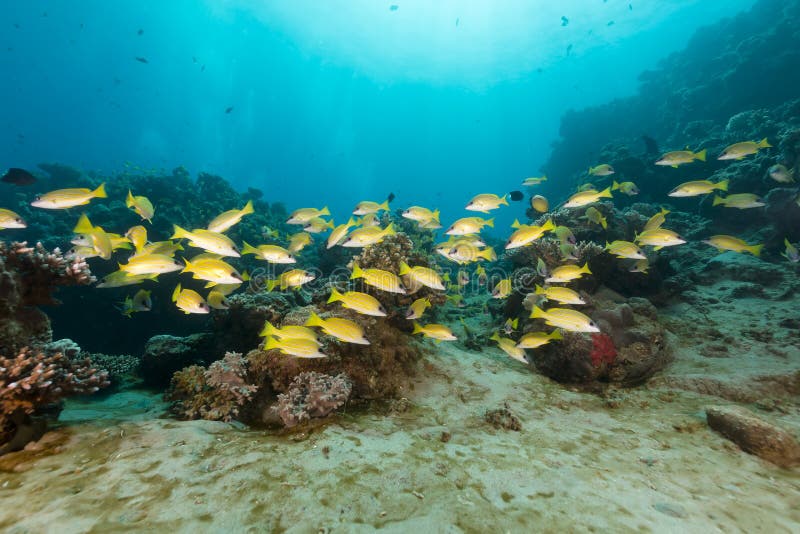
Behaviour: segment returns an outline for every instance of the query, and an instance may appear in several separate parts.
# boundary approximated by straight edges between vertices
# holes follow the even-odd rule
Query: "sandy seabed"
[[[603,394],[583,393],[555,383],[491,348],[476,354],[452,344],[433,345],[406,399],[376,413],[346,412],[322,427],[284,436],[209,421],[178,421],[163,417],[166,407],[152,392],[124,391],[93,402],[71,402],[61,416],[61,427],[44,438],[57,446],[57,454],[21,453],[4,459],[0,476],[0,530],[11,533],[46,532],[430,532],[800,532],[800,468],[782,469],[746,453],[706,426],[704,406],[743,403],[763,418],[800,436],[800,399],[769,385],[799,370],[800,360],[797,332],[773,327],[782,318],[796,316],[796,304],[790,301],[720,298],[729,287],[700,288],[699,305],[678,305],[661,311],[675,352],[675,363],[646,387],[608,390]],[[522,423],[522,431],[495,429],[482,415],[506,404]],[[720,350],[720,335],[735,339]],[[770,331],[770,335],[742,334]]]

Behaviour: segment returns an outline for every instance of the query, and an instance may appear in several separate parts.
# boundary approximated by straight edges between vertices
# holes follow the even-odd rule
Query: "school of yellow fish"
[[[271,264],[296,264],[296,255],[313,241],[313,235],[330,231],[326,241],[327,249],[337,246],[364,249],[396,233],[392,222],[381,228],[380,212],[390,211],[389,202],[364,201],[357,204],[348,222],[335,226],[328,208],[301,208],[293,211],[285,223],[302,227],[301,231],[287,237],[288,245],[242,243],[241,248],[224,233],[254,211],[252,202],[217,215],[206,227],[188,230],[175,225],[170,240],[150,242],[146,226],[137,225],[118,235],[93,224],[84,213],[74,226],[72,257],[110,259],[116,250],[132,251],[119,267],[96,285],[100,288],[132,286],[178,270],[206,283],[207,295],[176,285],[171,298],[177,308],[187,314],[207,314],[212,309],[228,309],[227,297],[250,278],[224,260],[247,254]],[[566,286],[591,272],[588,266],[574,264],[575,237],[570,229],[548,220],[540,226],[514,223],[505,250],[525,247],[549,233],[556,239],[565,263],[550,270],[540,258],[536,270],[544,279],[544,286],[537,285],[533,293],[537,300],[529,316],[555,328],[550,332],[527,332],[517,342],[496,332],[491,337],[507,355],[526,364],[525,351],[563,338],[560,331],[599,332],[597,325],[581,311],[560,306],[579,306],[586,303],[578,292]],[[343,342],[368,345],[362,326],[345,318],[322,318],[313,313],[304,326],[277,327],[267,322],[262,332],[265,348],[302,358],[324,358],[315,328]],[[443,292],[469,284],[470,274],[460,267],[455,285],[448,274],[427,267],[401,264],[397,273],[352,265],[351,278],[384,292],[411,295],[423,287]],[[459,265],[497,260],[496,252],[480,238],[481,229],[494,226],[494,219],[470,216],[455,220],[444,232],[447,238],[433,247],[439,255]],[[663,209],[647,221],[632,242],[618,240],[605,244],[605,250],[617,258],[630,261],[630,272],[647,273],[648,260],[641,247],[650,246],[654,250],[686,243],[680,235],[664,227],[669,210]],[[669,197],[687,197],[714,194],[712,205],[745,210],[765,206],[762,200],[752,193],[727,194],[728,181],[697,180],[680,184],[669,193]],[[606,229],[607,219],[592,204],[611,197],[614,191],[627,195],[638,195],[639,189],[633,182],[614,183],[600,192],[589,184],[582,187],[562,204],[562,208],[584,209],[583,218]],[[103,183],[97,189],[60,189],[36,197],[30,204],[40,209],[61,210],[89,204],[94,199],[107,197]],[[340,291],[333,286],[328,301],[361,314],[383,318],[388,312],[374,296],[360,291]],[[418,322],[432,303],[428,298],[418,298],[408,307],[404,316],[413,323],[413,332],[440,342],[457,339],[450,328],[442,324]],[[314,273],[294,267],[266,282],[266,290],[295,290],[314,279]],[[414,221],[421,230],[440,230],[440,211],[413,205],[400,213],[403,218]],[[750,244],[732,235],[713,235],[703,242],[718,249],[760,255],[762,244]],[[732,144],[719,155],[718,160],[739,160],[771,146],[765,139]],[[472,198],[464,209],[486,214],[508,204],[507,197],[484,192]],[[152,310],[151,292],[143,289],[121,302],[118,309],[126,316]],[[706,151],[681,150],[665,154],[654,164],[675,167],[706,159]],[[125,205],[150,224],[156,208],[148,198],[128,192]],[[26,227],[25,221],[11,210],[0,208],[0,230]],[[793,183],[795,170],[774,164],[768,174],[778,183]],[[490,291],[490,298],[506,299],[514,290],[511,278],[500,280]],[[605,177],[616,173],[610,164],[600,164],[588,169],[589,176]],[[549,201],[541,195],[531,196],[531,207],[540,214],[549,212]],[[791,262],[800,262],[798,248],[786,239],[784,257]],[[201,251],[191,257],[175,258],[185,245]],[[475,272],[482,286],[487,281],[486,269],[479,263]],[[527,178],[521,183],[533,187],[548,179],[544,176]],[[502,330],[508,335],[518,328],[517,321],[508,320]],[[460,305],[462,296],[457,293],[447,298]],[[277,239],[277,232],[266,230],[264,235]],[[542,309],[543,302],[556,304]]]

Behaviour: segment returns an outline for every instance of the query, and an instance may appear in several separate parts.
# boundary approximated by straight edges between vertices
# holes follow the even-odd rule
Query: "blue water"
[[[201,1],[191,0],[120,2],[89,0],[81,2],[3,2],[0,6],[0,69],[4,79],[0,87],[0,166],[33,167],[42,160],[109,172],[123,169],[126,163],[147,169],[185,166],[192,172],[218,173],[240,188],[261,187],[269,201],[283,201],[290,207],[329,204],[338,223],[359,199],[382,199],[391,191],[397,195],[396,207],[418,204],[441,207],[444,219],[452,219],[475,192],[503,193],[517,188],[524,177],[536,175],[558,133],[559,118],[567,109],[578,109],[634,93],[639,72],[656,66],[659,59],[683,47],[696,29],[752,6],[753,0],[701,1],[574,0],[562,2],[526,1],[373,1]],[[500,226],[525,213],[520,204],[499,214]],[[545,191],[566,192],[551,181]]]

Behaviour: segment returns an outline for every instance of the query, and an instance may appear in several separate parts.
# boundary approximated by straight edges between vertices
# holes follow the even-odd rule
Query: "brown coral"
[[[274,409],[286,427],[290,428],[313,418],[324,418],[347,402],[353,386],[348,377],[344,373],[333,376],[315,372],[304,372],[295,377],[286,394],[278,394],[278,402]]]

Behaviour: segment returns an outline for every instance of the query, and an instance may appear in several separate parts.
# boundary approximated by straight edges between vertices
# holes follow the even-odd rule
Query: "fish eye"
[[[41,195],[37,195],[34,197],[34,201],[37,201],[41,200]]]
[[[23,223],[23,219],[18,217],[18,218],[15,219],[15,222],[19,223]]]

